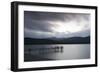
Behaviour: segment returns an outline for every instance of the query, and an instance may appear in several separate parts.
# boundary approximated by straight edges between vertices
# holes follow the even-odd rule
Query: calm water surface
[[[70,44],[64,45],[60,44],[62,45],[58,44],[60,45],[25,45],[24,48],[25,46],[24,51],[24,61],[37,61],[52,60],[64,60],[79,59],[86,59],[90,58],[90,44]],[[63,46],[63,47],[62,51],[61,49],[56,49],[55,51],[55,47],[60,47]]]

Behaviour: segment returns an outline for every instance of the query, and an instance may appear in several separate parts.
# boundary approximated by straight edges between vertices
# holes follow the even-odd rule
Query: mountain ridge
[[[86,36],[88,37],[77,37],[63,38],[42,38],[44,39],[38,38],[39,39],[33,38],[24,38],[24,44],[89,44],[90,42],[90,36]]]

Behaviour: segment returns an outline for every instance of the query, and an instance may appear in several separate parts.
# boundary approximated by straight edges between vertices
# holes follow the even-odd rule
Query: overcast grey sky
[[[40,12],[28,11],[24,11],[24,37],[35,38],[48,38],[52,37],[61,38],[76,37],[85,37],[90,35],[90,14],[74,13],[64,13],[48,12]]]

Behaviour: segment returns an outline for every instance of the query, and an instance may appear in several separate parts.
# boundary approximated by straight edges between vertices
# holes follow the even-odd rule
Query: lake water
[[[24,48],[24,61],[39,61],[54,60],[64,60],[79,59],[86,59],[90,58],[90,44],[69,44],[61,45],[63,44],[55,45],[57,44],[53,45],[25,45]],[[59,47],[64,47],[62,49]],[[57,48],[58,46],[58,50]]]

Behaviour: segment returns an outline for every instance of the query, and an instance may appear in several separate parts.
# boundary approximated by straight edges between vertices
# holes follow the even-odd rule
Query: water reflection
[[[24,61],[39,61],[54,60],[63,60],[78,59],[85,59],[90,58],[90,44],[69,44],[67,45],[25,45],[24,48],[25,46],[24,55]]]

